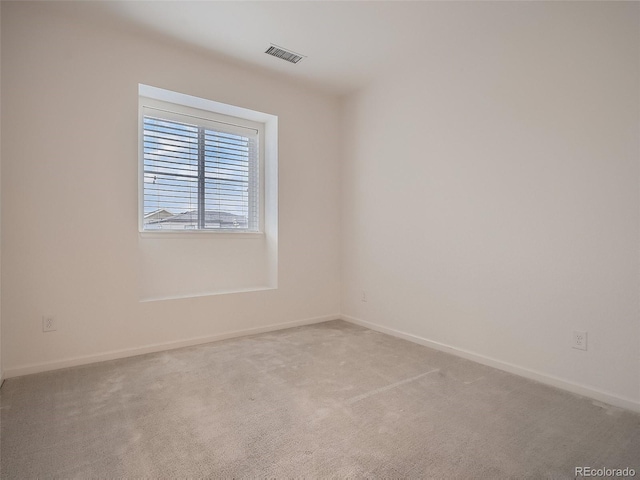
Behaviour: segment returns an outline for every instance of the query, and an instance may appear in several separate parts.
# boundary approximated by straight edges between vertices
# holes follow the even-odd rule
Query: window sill
[[[206,230],[178,231],[168,231],[143,231],[138,233],[141,238],[181,238],[185,239],[192,238],[213,237],[217,238],[238,239],[261,239],[265,237],[265,232],[239,232],[231,230],[214,231]]]
[[[153,302],[171,300],[179,300],[191,298],[222,295],[237,294],[241,294],[264,291],[277,290],[278,286],[256,286],[256,287],[228,289],[223,289],[206,293],[189,294],[169,296],[155,297],[142,298],[138,301],[141,303]]]

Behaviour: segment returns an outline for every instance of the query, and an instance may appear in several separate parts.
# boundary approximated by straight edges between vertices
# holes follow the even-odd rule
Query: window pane
[[[205,228],[236,228],[245,229],[249,228],[249,138],[219,131],[205,130],[204,134],[205,176]]]
[[[178,229],[182,230],[197,228],[198,222],[197,208],[198,202],[198,126],[146,116],[144,116],[144,230]]]
[[[147,112],[154,111],[143,116],[144,219],[143,230],[228,229],[257,231],[259,227],[258,180],[258,168],[257,129],[239,126],[204,118],[148,108]]]

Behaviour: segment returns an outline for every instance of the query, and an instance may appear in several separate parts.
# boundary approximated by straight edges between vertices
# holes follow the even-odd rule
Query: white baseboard
[[[560,378],[506,362],[431,340],[415,335],[342,314],[340,318],[348,322],[383,333],[400,338],[422,345],[505,371],[593,399],[618,407],[640,412],[640,402],[596,389]]]
[[[92,355],[73,357],[61,360],[34,364],[30,364],[8,368],[4,372],[4,378],[9,378],[65,368],[140,355],[150,353],[169,350],[213,342],[221,340],[268,332],[340,319],[340,314],[335,314],[310,318],[260,327],[246,329],[214,335],[149,345],[119,350],[110,351]]]

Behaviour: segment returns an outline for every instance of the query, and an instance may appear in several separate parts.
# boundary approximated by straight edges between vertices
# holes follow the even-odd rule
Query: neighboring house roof
[[[159,209],[152,212],[148,213],[144,215],[144,219],[148,221],[161,219],[168,218],[174,215],[173,214],[173,213],[165,209]]]
[[[226,212],[209,210],[205,212],[205,224],[215,224],[226,225],[234,227],[246,227],[247,223],[247,217]],[[160,224],[164,225],[173,224],[186,224],[197,223],[198,219],[198,215],[196,210],[192,210],[173,215],[171,217],[154,219],[145,223],[152,224]]]

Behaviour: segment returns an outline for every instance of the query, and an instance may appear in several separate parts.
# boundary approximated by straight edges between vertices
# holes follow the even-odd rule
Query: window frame
[[[235,237],[257,237],[265,235],[265,206],[266,202],[265,167],[265,123],[243,116],[229,115],[229,112],[236,113],[246,113],[260,114],[250,110],[196,97],[163,90],[140,85],[138,112],[138,123],[139,127],[138,138],[139,147],[138,156],[138,164],[139,176],[138,183],[139,197],[138,230],[141,235],[159,235],[163,237],[170,235],[183,237],[190,235],[229,235]],[[180,117],[185,116],[200,120],[206,123],[220,123],[237,128],[247,128],[257,131],[257,178],[257,229],[227,228],[196,228],[174,229],[144,229],[144,118],[146,109],[163,113],[169,121],[180,121]],[[146,89],[172,94],[182,101],[177,101],[155,98],[144,93]]]

